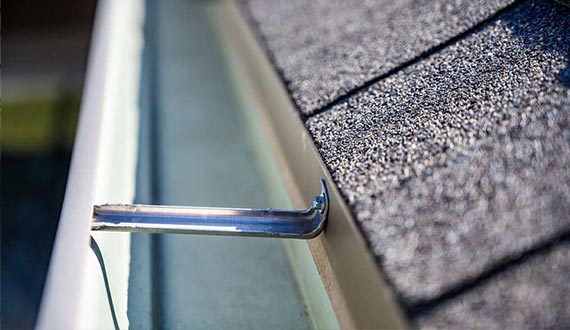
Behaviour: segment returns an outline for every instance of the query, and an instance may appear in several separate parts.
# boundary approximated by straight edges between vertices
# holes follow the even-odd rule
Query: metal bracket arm
[[[328,213],[329,205],[329,199],[325,181],[321,179],[322,192],[313,201],[311,206],[305,210],[244,209],[238,208],[215,208],[117,204],[113,205],[107,204],[94,206],[92,230],[105,231],[194,234],[269,237],[307,239],[316,237],[324,228]]]

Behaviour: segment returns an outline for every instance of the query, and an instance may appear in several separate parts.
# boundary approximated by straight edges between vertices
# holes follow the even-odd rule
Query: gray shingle
[[[283,74],[293,99],[304,113],[309,114],[371,79],[396,68],[403,63],[465,31],[507,5],[514,0],[449,1],[445,0],[416,1],[408,0],[357,1],[329,0],[298,0],[284,1],[262,0],[245,0],[243,4],[256,22],[277,67]]]
[[[520,265],[511,268],[500,274],[491,278],[475,290],[466,293],[454,299],[437,306],[433,310],[420,314],[416,319],[415,327],[427,329],[464,329],[468,328],[489,329],[565,329],[570,328],[570,305],[567,300],[570,295],[569,275],[570,271],[570,245],[567,241],[544,252],[534,256]]]
[[[430,300],[536,245],[570,230],[570,58],[570,20],[568,11],[547,2],[526,2],[462,40],[353,96],[329,110],[308,120],[307,125],[334,179],[351,206],[362,229],[386,274],[405,303],[411,306]]]

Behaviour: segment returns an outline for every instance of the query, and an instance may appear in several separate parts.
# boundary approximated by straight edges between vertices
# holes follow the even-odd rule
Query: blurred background
[[[94,0],[65,0],[61,1],[4,1],[2,13],[2,48],[1,143],[1,328],[33,328],[38,310],[64,193],[78,113],[91,31],[96,4]]]

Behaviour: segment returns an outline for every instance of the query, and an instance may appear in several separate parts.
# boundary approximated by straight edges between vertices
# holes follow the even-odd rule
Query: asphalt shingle
[[[418,315],[415,320],[415,327],[425,329],[463,329],[467,328],[486,329],[567,329],[570,325],[570,305],[567,300],[570,295],[569,275],[570,271],[570,242],[566,241],[543,252],[533,256],[521,264],[510,268],[504,272],[491,278],[477,289],[441,304],[434,309]]]
[[[284,1],[262,0],[244,0],[244,7],[258,25],[258,33],[262,36],[278,70],[282,72],[292,97],[303,113],[309,114],[375,77],[382,75],[428,50],[445,42],[486,19],[514,1],[512,0],[483,0],[479,1],[459,0],[454,1],[442,0],[419,1],[407,0],[356,1],[340,0],[317,0],[313,1],[299,0]]]
[[[382,268],[405,304],[412,306],[429,301],[536,246],[570,230],[570,67],[570,15],[567,9],[548,2],[532,1],[523,3],[460,41],[353,96],[328,111],[310,118],[307,125],[326,164],[353,211]]]

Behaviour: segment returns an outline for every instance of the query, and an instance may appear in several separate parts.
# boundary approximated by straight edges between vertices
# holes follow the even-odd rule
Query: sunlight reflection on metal
[[[321,180],[322,191],[320,195],[316,196],[309,208],[305,210],[292,210],[221,208],[187,207],[170,206],[132,205],[117,204],[113,205],[98,205],[94,207],[92,230],[109,231],[190,234],[246,236],[288,238],[310,239],[315,237],[324,229],[329,207],[329,199],[325,181]]]

